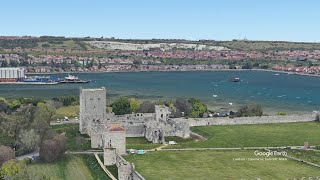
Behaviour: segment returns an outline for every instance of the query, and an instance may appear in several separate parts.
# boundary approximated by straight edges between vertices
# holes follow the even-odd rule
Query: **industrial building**
[[[8,68],[0,68],[0,82],[13,82],[22,81],[25,77],[25,73],[24,75],[25,69],[21,67],[14,68],[16,67],[10,67]]]

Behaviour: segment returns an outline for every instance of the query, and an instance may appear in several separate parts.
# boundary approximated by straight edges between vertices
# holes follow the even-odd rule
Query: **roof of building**
[[[108,131],[125,131],[125,129],[118,124],[114,123],[112,124],[111,125],[107,127]]]

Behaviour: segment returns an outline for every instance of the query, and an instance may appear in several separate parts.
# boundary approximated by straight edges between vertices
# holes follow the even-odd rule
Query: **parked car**
[[[68,122],[69,120],[68,116],[67,118],[66,116],[64,119],[65,122]]]
[[[175,145],[178,144],[174,141],[169,141],[168,144],[171,145]]]

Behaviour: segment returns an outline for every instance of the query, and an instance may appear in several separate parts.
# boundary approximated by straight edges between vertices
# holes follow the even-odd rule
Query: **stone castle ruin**
[[[176,119],[174,120],[169,118],[170,112],[167,106],[155,105],[155,113],[136,113],[121,115],[116,115],[113,113],[106,113],[106,88],[100,88],[98,89],[80,89],[80,132],[83,134],[88,134],[91,138],[91,144],[92,148],[116,148],[118,154],[125,154],[125,137],[144,137],[152,143],[165,143],[165,136],[176,136],[184,138],[190,138],[190,131],[189,124],[186,120],[180,119]]]

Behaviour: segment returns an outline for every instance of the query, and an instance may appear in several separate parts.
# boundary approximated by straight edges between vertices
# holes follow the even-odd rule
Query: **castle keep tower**
[[[106,116],[106,90],[103,86],[103,88],[97,89],[80,89],[80,130],[81,134],[90,134],[89,130],[93,123],[102,123]]]

